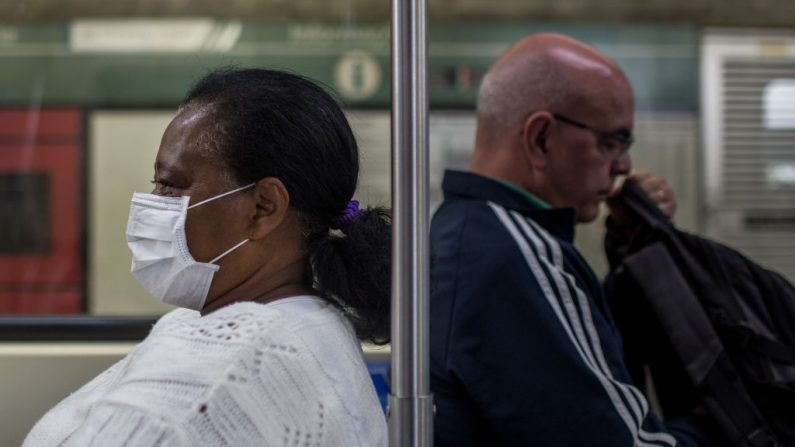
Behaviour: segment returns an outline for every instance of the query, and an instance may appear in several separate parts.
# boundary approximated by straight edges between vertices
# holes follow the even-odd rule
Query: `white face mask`
[[[188,209],[196,207],[225,196],[252,187],[252,184],[215,196],[189,206],[190,196],[170,197],[141,193],[134,193],[126,232],[127,242],[132,254],[131,273],[146,290],[166,303],[190,309],[199,310],[203,309],[214,273],[220,269],[216,262],[248,241],[244,240],[219,255],[208,263],[197,262],[190,253],[186,239],[185,224]]]

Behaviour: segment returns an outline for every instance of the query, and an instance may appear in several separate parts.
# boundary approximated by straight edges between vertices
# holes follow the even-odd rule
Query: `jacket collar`
[[[477,199],[492,202],[509,209],[514,210],[527,217],[532,219],[555,236],[569,242],[573,242],[576,212],[574,208],[557,208],[545,209],[524,194],[494,179],[470,172],[446,170],[442,184],[442,188],[446,199],[454,197]]]

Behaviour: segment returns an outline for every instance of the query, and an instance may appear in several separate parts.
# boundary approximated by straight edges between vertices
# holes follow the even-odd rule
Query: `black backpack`
[[[795,446],[795,289],[781,276],[759,266],[737,252],[723,245],[676,229],[633,181],[624,184],[620,198],[642,220],[644,229],[631,242],[620,266],[614,269],[605,284],[614,318],[624,340],[627,366],[637,383],[642,383],[647,367],[665,417],[687,414],[700,405],[712,415],[727,443],[737,446]]]

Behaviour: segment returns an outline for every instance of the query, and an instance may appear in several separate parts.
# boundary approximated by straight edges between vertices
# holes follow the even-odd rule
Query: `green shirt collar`
[[[492,177],[492,179],[500,183],[510,189],[518,193],[524,197],[530,202],[539,208],[544,209],[550,209],[551,207],[549,204],[534,195],[526,190],[510,182],[497,178]]]

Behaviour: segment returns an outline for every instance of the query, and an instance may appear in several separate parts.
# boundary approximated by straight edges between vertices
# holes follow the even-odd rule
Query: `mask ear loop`
[[[212,201],[232,194],[246,189],[252,187],[257,183],[252,183],[245,186],[214,196],[201,201],[192,205],[188,206],[187,210],[188,209],[194,208]]]
[[[257,183],[252,183],[247,185],[246,185],[209,198],[194,204],[187,207],[189,209],[202,205],[214,200],[227,196],[254,186]],[[248,238],[244,240],[225,251],[210,261],[209,260],[209,264],[214,264],[221,259],[244,244],[250,240]]]
[[[209,260],[209,264],[214,264],[222,258],[249,241],[249,239],[246,239],[235,245],[218,256],[210,261]]]

